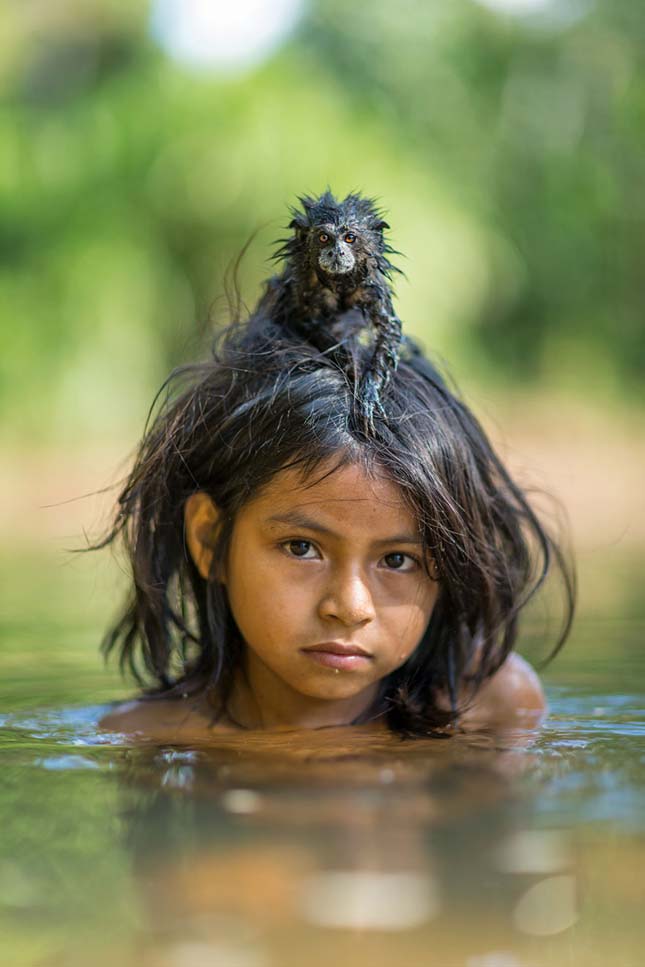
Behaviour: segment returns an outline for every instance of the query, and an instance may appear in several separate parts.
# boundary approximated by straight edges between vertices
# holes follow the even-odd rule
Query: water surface
[[[541,730],[477,734],[445,740],[407,742],[346,729],[276,736],[226,735],[208,748],[140,743],[98,731],[97,722],[109,702],[128,693],[114,672],[104,671],[95,655],[100,629],[113,605],[114,576],[88,571],[85,563],[55,567],[50,559],[12,560],[0,567],[7,595],[0,626],[2,651],[0,921],[3,963],[14,965],[138,965],[160,967],[295,967],[299,965],[440,965],[446,967],[541,967],[545,965],[642,966],[645,847],[645,661],[642,645],[645,623],[635,582],[623,582],[619,612],[614,598],[604,611],[589,579],[587,601],[571,643],[546,674],[551,713]]]

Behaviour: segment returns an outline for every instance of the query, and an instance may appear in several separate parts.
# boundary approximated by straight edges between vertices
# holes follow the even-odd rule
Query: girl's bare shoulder
[[[99,728],[106,731],[141,737],[146,739],[175,741],[185,739],[200,739],[212,735],[214,731],[222,731],[226,727],[215,723],[213,713],[206,704],[203,698],[155,698],[136,699],[116,706],[99,720]]]
[[[535,725],[542,719],[546,711],[546,702],[543,689],[538,676],[530,664],[518,654],[512,652],[498,671],[482,685],[470,707],[465,711],[460,722],[466,725]]]
[[[465,685],[460,692],[460,703],[464,709],[459,718],[459,726],[468,728],[505,727],[513,728],[532,727],[538,724],[546,713],[546,701],[540,681],[535,671],[527,661],[517,654],[511,653],[497,672],[484,682],[473,697]],[[447,692],[441,691],[435,696],[440,708],[450,709],[450,702]]]

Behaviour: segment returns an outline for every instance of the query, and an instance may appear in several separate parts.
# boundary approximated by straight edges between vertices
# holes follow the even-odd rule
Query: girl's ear
[[[200,574],[205,580],[209,580],[211,576],[211,569],[219,521],[219,511],[210,497],[204,492],[200,491],[191,495],[186,501],[184,510],[185,540],[192,558]]]

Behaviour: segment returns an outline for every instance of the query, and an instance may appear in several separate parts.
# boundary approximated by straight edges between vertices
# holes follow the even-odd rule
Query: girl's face
[[[379,681],[405,662],[417,646],[427,626],[439,589],[423,567],[420,536],[415,518],[405,504],[399,489],[385,476],[367,476],[359,466],[349,465],[325,475],[322,466],[311,483],[296,470],[280,471],[262,493],[243,507],[235,521],[228,558],[219,578],[225,583],[232,613],[247,647],[246,679],[265,720],[304,723],[313,709],[332,706],[342,721],[349,721],[370,706],[376,694]],[[194,553],[194,544],[190,547],[203,574],[207,574],[211,558]]]

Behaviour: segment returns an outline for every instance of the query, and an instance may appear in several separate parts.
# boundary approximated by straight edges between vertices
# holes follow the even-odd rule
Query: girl
[[[120,500],[116,522],[101,547],[121,537],[129,555],[133,580],[131,599],[103,645],[147,687],[142,698],[112,711],[102,722],[104,728],[168,739],[211,735],[213,730],[262,729],[372,724],[403,735],[440,735],[459,725],[534,722],[544,708],[543,692],[532,668],[514,653],[520,613],[552,567],[559,573],[566,591],[565,617],[554,651],[565,641],[573,613],[573,576],[562,555],[499,460],[477,421],[411,339],[402,340],[376,409],[362,397],[362,375],[374,362],[374,340],[361,330],[361,313],[349,310],[335,320],[334,344],[316,345],[311,326],[296,328],[264,311],[231,326],[217,341],[210,361],[182,368],[171,377],[166,402],[146,433]]]

